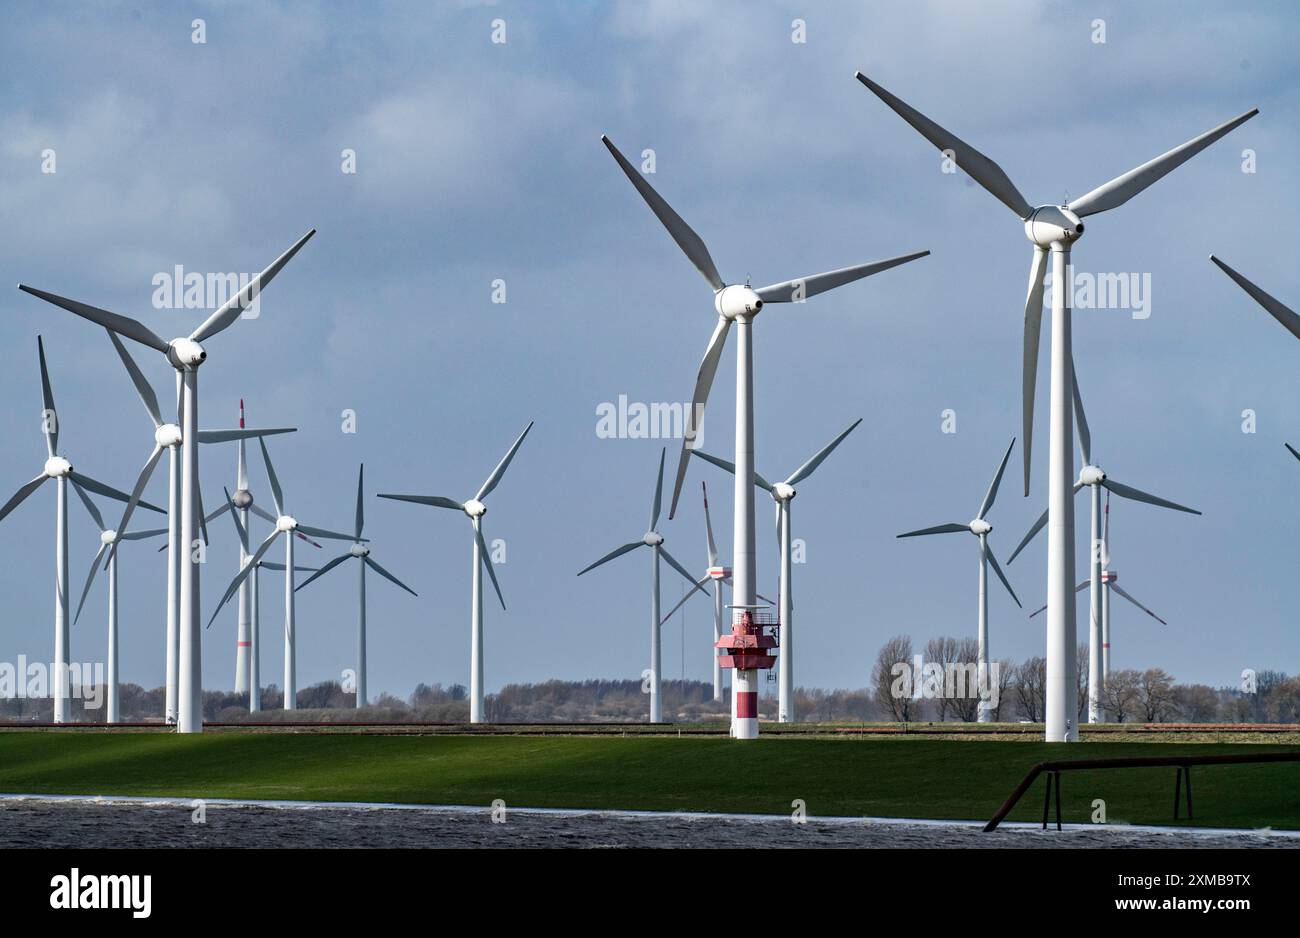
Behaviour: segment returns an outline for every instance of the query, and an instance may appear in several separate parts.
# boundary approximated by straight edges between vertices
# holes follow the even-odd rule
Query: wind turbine
[[[75,471],[71,462],[58,453],[59,423],[46,364],[42,338],[38,335],[38,353],[43,399],[42,427],[48,456],[39,475],[21,487],[0,509],[0,521],[39,488],[46,481],[52,479],[56,481],[56,508],[55,531],[56,553],[56,583],[54,636],[53,723],[69,722],[71,718],[69,678],[70,652],[68,574],[67,483],[71,482],[97,494],[126,502],[128,495]],[[157,512],[162,510],[146,503],[146,507]]]
[[[370,549],[362,543],[361,536],[364,524],[363,493],[364,464],[359,468],[355,523],[355,540],[347,552],[327,563],[299,586],[298,591],[348,559],[356,558],[361,561],[359,565],[359,611],[356,698],[356,708],[367,706],[366,679],[367,658],[366,651],[366,586],[365,571],[368,566],[413,596],[418,596],[415,592],[370,557]]]
[[[279,536],[284,534],[286,575],[285,582],[285,650],[284,673],[284,710],[296,710],[296,629],[294,582],[293,571],[298,569],[294,562],[295,534],[299,533],[328,539],[353,540],[353,536],[303,524],[285,511],[283,494],[263,439],[259,441],[276,509],[275,527],[231,582],[209,620],[209,627],[227,601],[238,591],[239,587]],[[227,490],[227,502],[233,505]]]
[[[662,723],[661,706],[661,634],[660,599],[660,560],[661,556],[689,582],[703,589],[688,572],[663,546],[664,538],[657,530],[662,504],[663,472],[666,453],[666,448],[661,450],[656,486],[651,508],[649,528],[640,539],[620,546],[578,572],[580,576],[619,556],[644,546],[651,548],[651,610],[650,723]]]
[[[108,599],[107,687],[106,723],[117,723],[119,719],[119,639],[118,616],[118,580],[115,552],[110,549],[119,540],[135,540],[146,539],[166,532],[166,528],[121,534],[120,539],[117,532],[107,528],[98,508],[78,483],[73,481],[73,487],[100,533],[100,544],[90,566],[89,573],[73,621],[74,626],[79,618],[99,568],[99,562],[107,553]]]
[[[1137,600],[1116,583],[1118,575],[1110,566],[1109,541],[1109,500],[1110,494],[1108,490],[1104,512],[1105,516],[1103,527],[1102,549],[1103,557],[1101,609],[1102,677],[1103,685],[1109,679],[1110,669],[1111,638],[1110,629],[1110,594],[1112,590],[1163,625],[1168,625],[1167,621]],[[1081,581],[1075,588],[1076,594],[1092,584],[1091,578]],[[1045,610],[1048,606],[1044,605],[1029,615],[1031,619]]]
[[[1106,669],[1104,662],[1106,638],[1104,634],[1104,599],[1102,589],[1105,572],[1105,543],[1101,514],[1101,488],[1124,498],[1178,511],[1200,515],[1198,511],[1118,482],[1111,478],[1092,461],[1090,430],[1083,407],[1076,374],[1071,365],[1071,381],[1075,415],[1079,430],[1079,445],[1083,466],[1073,489],[1074,494],[1084,487],[1091,488],[1090,595],[1088,722],[1101,723],[1104,714],[1101,699]],[[1008,565],[1049,521],[1050,506],[1031,528],[1008,560]]]
[[[1052,311],[1049,476],[1048,619],[1047,623],[1046,741],[1077,741],[1076,630],[1074,606],[1068,601],[1074,565],[1074,517],[1071,496],[1073,430],[1070,411],[1071,337],[1071,310],[1069,302],[1071,247],[1085,231],[1082,218],[1118,207],[1259,112],[1251,110],[1115,178],[1064,205],[1031,206],[1002,169],[989,158],[858,71],[857,79],[1019,218],[1034,249],[1025,308],[1022,381],[1025,495],[1029,490],[1033,411],[1047,252],[1052,252]]]
[[[482,723],[484,714],[484,686],[482,584],[482,568],[487,569],[503,611],[506,607],[482,532],[482,518],[488,509],[483,500],[495,489],[532,426],[531,420],[479,489],[473,498],[463,503],[441,496],[386,494],[381,493],[376,497],[410,502],[461,511],[470,519],[474,533],[472,546],[471,631],[471,682],[470,723]]]
[[[986,518],[994,502],[1015,441],[1013,437],[1004,455],[980,506],[975,519],[967,523],[950,523],[899,534],[898,538],[937,534],[968,532],[978,537],[980,558],[979,572],[978,639],[978,686],[981,694],[988,692],[990,679],[989,660],[987,575],[990,565],[1017,606],[1021,604],[988,544],[988,536],[993,528]],[[978,723],[989,722],[990,715],[982,699],[977,711]]]
[[[756,472],[753,474],[755,485],[769,493],[775,503],[777,536],[780,558],[780,643],[778,647],[779,679],[778,702],[779,722],[795,722],[793,670],[794,646],[792,624],[792,615],[790,505],[796,493],[794,486],[810,476],[830,454],[861,422],[861,417],[801,465],[782,482],[773,485]],[[735,464],[694,448],[692,454],[735,474]]]
[[[259,575],[262,568],[284,571],[286,565],[266,560],[261,560],[252,565],[252,573],[247,579],[250,610],[249,627],[247,641],[249,678],[246,690],[249,695],[249,713],[261,711],[260,682],[260,622]],[[241,512],[228,490],[224,490],[226,497],[226,503],[222,510],[228,507],[241,545],[241,556],[245,557],[245,563],[251,557],[248,530],[240,516]],[[315,572],[320,568],[295,564],[294,572]]]
[[[694,584],[673,609],[663,616],[660,625],[664,624],[697,592],[711,580],[719,584],[733,585],[732,568],[718,563],[718,554],[713,534],[707,496],[707,486],[701,480],[706,528],[707,560],[706,575]],[[719,585],[713,595],[714,605],[714,644],[710,647],[713,658],[713,700],[722,701],[722,672],[720,656],[716,643],[722,636],[722,591]],[[764,602],[771,603],[771,600],[761,594],[755,596]]]
[[[927,255],[927,250],[885,260],[821,273],[753,290],[747,285],[724,283],[703,241],[624,157],[606,135],[601,137],[604,144],[669,234],[704,277],[714,292],[714,307],[719,317],[701,362],[693,394],[692,407],[677,468],[669,517],[674,517],[689,458],[731,324],[737,324],[736,430],[733,561],[735,565],[733,601],[737,622],[745,622],[757,603],[754,518],[753,357],[751,325],[765,303],[802,302],[807,298]],[[737,668],[733,696],[744,695],[741,710],[754,715],[733,722],[733,735],[743,739],[757,736],[757,670],[752,668]]]
[[[164,354],[177,371],[181,392],[181,456],[180,543],[192,546],[202,513],[198,510],[198,369],[208,357],[201,343],[229,327],[315,233],[313,228],[225,303],[188,336],[165,341],[137,320],[21,284],[18,288]],[[182,564],[179,586],[180,620],[178,628],[179,662],[177,728],[182,733],[202,732],[202,697],[200,581],[198,564],[192,561]]]
[[[169,454],[169,518],[167,547],[169,556],[167,591],[166,674],[165,722],[176,722],[178,685],[180,669],[179,642],[181,556],[191,548],[180,543],[181,453],[182,431],[175,423],[164,423],[154,390],[133,358],[113,331],[105,329],[127,372],[154,427],[154,445],[140,473],[117,530],[125,531],[138,498],[148,483],[165,448]],[[295,428],[245,430],[241,402],[240,428],[236,429],[200,430],[197,435],[197,443],[208,444],[238,441],[241,461],[245,439],[294,432]],[[208,544],[206,523],[224,512],[224,505],[209,515],[204,514],[200,489],[196,489],[197,509],[203,541]],[[177,377],[177,411],[181,402],[180,373]],[[112,561],[117,549],[116,541],[110,547],[108,562]],[[241,658],[246,649],[242,644],[238,650]],[[239,687],[237,679],[236,692],[247,689]],[[241,552],[241,564],[247,557]]]
[[[1210,255],[1209,259],[1271,315],[1285,328],[1295,336],[1300,339],[1300,316],[1214,255]]]

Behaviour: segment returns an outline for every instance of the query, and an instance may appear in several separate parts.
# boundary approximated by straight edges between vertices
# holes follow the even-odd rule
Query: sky
[[[1118,599],[1112,604],[1112,667],[1162,667],[1181,680],[1235,686],[1243,668],[1298,670],[1296,607],[1300,468],[1282,443],[1300,444],[1296,341],[1206,260],[1212,251],[1292,307],[1300,305],[1295,230],[1261,224],[1300,199],[1300,89],[1294,52],[1300,15],[1291,3],[711,3],[667,1],[595,4],[10,3],[0,11],[0,280],[26,283],[138,318],[164,337],[191,333],[206,310],[155,308],[155,276],[175,270],[256,273],[311,227],[319,232],[262,295],[260,313],[206,342],[200,423],[231,427],[244,397],[251,425],[298,427],[268,444],[292,515],[320,527],[350,530],[359,463],[366,463],[367,526],[374,558],[420,593],[415,599],[373,575],[368,580],[370,691],[406,695],[418,683],[469,684],[470,524],[462,515],[373,497],[379,490],[470,498],[528,421],[537,423],[488,505],[483,530],[507,552],[497,571],[509,610],[486,603],[486,688],[545,679],[636,678],[649,663],[649,554],[632,553],[578,579],[577,570],[645,531],[661,446],[673,467],[678,440],[604,438],[596,432],[603,403],[687,401],[715,318],[708,290],[599,143],[606,132],[630,158],[654,150],[653,185],[702,236],[727,281],[765,284],[927,248],[932,256],[807,301],[764,309],[754,325],[757,471],[781,479],[857,417],[864,422],[798,491],[792,520],[807,561],[794,567],[800,686],[865,687],[878,647],[891,636],[975,635],[978,564],[974,537],[895,540],[897,532],[973,517],[1005,447],[1020,431],[1021,333],[1029,248],[1019,223],[852,77],[859,69],[996,160],[1034,205],[1074,197],[1254,106],[1262,113],[1122,207],[1091,219],[1073,254],[1076,273],[1128,273],[1149,284],[1149,316],[1122,309],[1076,309],[1075,355],[1097,463],[1117,480],[1203,510],[1201,518],[1113,499],[1111,553],[1120,584],[1170,622],[1166,628]],[[40,472],[44,458],[36,335],[43,335],[61,424],[60,448],[80,472],[128,490],[152,446],[152,427],[102,329],[11,288],[0,315],[0,365],[8,407],[0,408],[0,498]],[[54,487],[46,486],[1,522],[0,661],[52,656]],[[298,686],[339,678],[354,663],[357,575],[346,565],[298,593]],[[153,687],[163,683],[165,557],[140,543],[121,551],[121,679]],[[1044,654],[1045,546],[1042,535],[1006,570],[1026,610],[990,584],[991,654],[1016,660]],[[990,543],[1003,562],[1046,504],[1047,315],[1042,338],[1032,493],[1022,497],[1018,445],[993,512]],[[706,567],[700,480],[707,481],[722,557],[730,557],[731,477],[695,461],[675,520],[660,524],[668,549],[693,571]],[[665,677],[709,679],[712,603],[699,598],[663,630]],[[735,346],[728,347],[707,408],[704,448],[731,456]],[[236,637],[233,604],[203,636],[204,686],[232,688]],[[201,580],[205,620],[238,566],[234,529],[221,518]],[[281,576],[262,575],[263,681],[280,683]],[[100,579],[72,636],[74,660],[104,661],[106,595]],[[73,603],[98,543],[92,521],[70,500]],[[233,445],[200,453],[208,506],[236,481]],[[777,556],[766,495],[757,503],[760,592],[775,596]],[[163,400],[175,379],[160,355],[127,343]],[[1079,578],[1086,576],[1086,498],[1077,499]],[[299,563],[325,562],[347,545],[299,549]],[[665,609],[680,597],[685,581],[664,566]],[[264,469],[251,459],[253,496],[271,505]],[[145,497],[166,501],[165,472],[158,471]]]

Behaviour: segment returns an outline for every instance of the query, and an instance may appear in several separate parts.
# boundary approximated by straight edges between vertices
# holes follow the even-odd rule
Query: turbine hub
[[[776,501],[781,502],[792,500],[798,492],[789,484],[783,482],[777,483],[773,486],[773,496]]]
[[[236,508],[241,509],[246,509],[251,507],[254,501],[253,497],[249,491],[245,489],[239,489],[233,494],[232,501]]]
[[[355,543],[348,549],[351,556],[359,558],[367,557],[370,552],[369,548],[360,543]]]
[[[174,424],[163,424],[156,429],[155,434],[155,439],[158,446],[163,448],[178,446],[182,443],[182,435],[181,428]]]
[[[476,520],[482,517],[487,511],[487,505],[476,499],[471,499],[465,503],[463,509],[470,518]]]
[[[101,532],[101,545],[111,545],[116,538],[116,532],[111,530]]]
[[[69,461],[63,457],[59,456],[50,456],[44,464],[44,471],[46,475],[52,478],[60,478],[68,475],[73,471],[73,467]]]
[[[1112,570],[1103,571],[1102,576],[1102,583],[1113,582],[1117,579],[1117,573]]]
[[[295,518],[287,515],[282,515],[277,518],[276,525],[277,532],[291,532],[297,529],[298,523]]]
[[[715,308],[720,316],[728,320],[733,320],[741,316],[752,317],[760,311],[763,305],[763,300],[750,287],[741,285],[730,285],[715,293]]]
[[[1063,206],[1042,206],[1034,210],[1025,223],[1025,230],[1027,238],[1036,245],[1046,248],[1058,243],[1070,245],[1082,235],[1084,226],[1078,215]]]
[[[969,527],[972,533],[978,535],[985,535],[992,531],[992,525],[984,519],[976,519],[970,522]]]
[[[1095,466],[1089,465],[1083,467],[1080,473],[1079,480],[1080,484],[1087,485],[1100,485],[1106,478],[1105,473],[1099,468]]]
[[[658,546],[664,542],[664,538],[658,532],[650,531],[643,536],[643,542],[649,546]]]
[[[173,367],[185,370],[195,370],[207,358],[207,353],[200,344],[188,338],[178,338],[170,341],[167,356]]]

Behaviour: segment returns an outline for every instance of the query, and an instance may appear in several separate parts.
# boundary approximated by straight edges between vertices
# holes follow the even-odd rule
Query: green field
[[[746,743],[717,738],[384,736],[325,734],[212,734],[185,736],[138,733],[35,733],[0,733],[0,792],[486,805],[500,797],[508,806],[669,810],[789,814],[792,800],[803,799],[809,815],[988,819],[1033,764],[1049,759],[1234,753],[1290,749],[1268,745],[1096,742],[1067,746],[1022,741],[903,739],[768,738]],[[1300,763],[1193,768],[1197,826],[1300,828]],[[1109,822],[1172,824],[1173,767],[1064,773],[1062,808],[1066,822],[1089,821],[1093,799],[1104,799]],[[1042,781],[1027,794],[1011,820],[1035,820],[1042,814]]]

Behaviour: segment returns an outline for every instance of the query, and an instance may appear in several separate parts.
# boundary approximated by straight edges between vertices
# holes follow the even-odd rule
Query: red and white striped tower
[[[251,635],[252,601],[251,584],[247,580],[240,586],[237,604],[237,634],[236,667],[234,688],[237,694],[252,693],[250,658],[252,643]],[[245,441],[241,439],[237,444],[237,481],[235,501],[245,531],[249,530],[249,508],[252,500],[248,490],[249,485],[246,460]],[[249,556],[241,542],[239,549],[240,570],[247,563]],[[245,429],[244,399],[240,399],[239,429]]]
[[[775,634],[778,624],[773,614],[759,611],[757,607],[745,607],[733,606],[735,620],[731,633],[722,637],[715,646],[722,651],[718,661],[723,669],[733,669],[732,718],[731,736],[741,739],[757,738],[758,733],[758,691],[759,671],[772,669],[776,663],[776,657],[772,652],[778,644]]]

